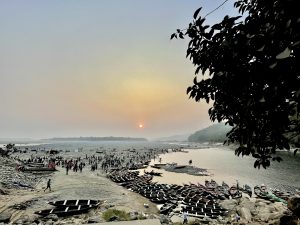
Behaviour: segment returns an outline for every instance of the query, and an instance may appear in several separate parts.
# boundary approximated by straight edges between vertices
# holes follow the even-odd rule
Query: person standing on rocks
[[[49,179],[47,183],[47,187],[44,189],[44,193],[48,188],[51,193],[51,179]]]

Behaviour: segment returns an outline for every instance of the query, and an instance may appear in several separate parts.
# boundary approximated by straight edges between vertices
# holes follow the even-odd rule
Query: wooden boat
[[[287,192],[284,192],[277,189],[274,189],[272,192],[273,194],[279,198],[284,199],[282,200],[289,201],[287,200],[291,197],[291,193]]]
[[[254,191],[255,195],[263,199],[269,200],[269,197],[267,195],[267,191],[264,185],[260,186],[256,185],[254,188]]]
[[[266,187],[264,185],[258,186],[258,185],[254,187],[254,193],[260,198],[271,201],[272,202],[284,202],[282,203],[287,204],[287,201],[284,199],[277,196],[270,191],[268,191]]]
[[[239,190],[237,186],[231,186],[229,190],[229,193],[233,199],[240,198],[242,197],[242,194]]]
[[[34,172],[39,171],[37,172],[50,171],[58,171],[54,168],[44,167],[25,167],[24,170],[24,172]]]
[[[46,216],[51,214],[55,214],[60,217],[72,215],[79,214],[86,212],[91,209],[97,207],[96,205],[80,205],[76,206],[60,206],[52,209],[48,209],[37,211],[34,213],[42,216]]]
[[[100,203],[100,201],[98,200],[60,200],[56,201],[52,201],[48,202],[48,204],[56,206],[71,206],[88,205],[94,205],[98,206]]]
[[[151,165],[152,168],[161,169],[162,166]]]
[[[246,184],[245,184],[242,191],[247,194],[251,197],[252,195],[252,190],[250,186]]]
[[[177,165],[173,168],[176,169],[181,169],[186,167],[186,165]]]
[[[163,197],[156,197],[154,198],[153,198],[148,199],[154,203],[159,204],[163,204],[167,202],[169,200],[167,198]]]
[[[144,173],[149,175],[156,176],[160,176],[163,174],[160,172],[156,172],[152,171],[148,172],[149,171],[144,171]]]
[[[230,188],[228,184],[227,184],[223,181],[222,183],[222,187],[225,189],[229,190]]]
[[[158,166],[163,167],[161,166],[166,166],[166,163],[158,163],[154,164],[154,166]]]
[[[44,167],[44,163],[36,163],[32,162],[30,163],[24,163],[24,166],[28,167],[32,167],[36,168],[37,166],[39,168]]]
[[[160,214],[168,215],[172,210],[172,209],[176,208],[176,204],[169,203],[165,203],[159,210],[160,210]]]
[[[212,208],[201,207],[185,206],[184,209],[188,211],[202,213],[215,213],[220,215],[224,215],[229,212],[227,210],[220,207],[220,206]]]

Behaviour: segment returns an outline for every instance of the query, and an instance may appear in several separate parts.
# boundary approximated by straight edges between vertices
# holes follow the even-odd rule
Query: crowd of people
[[[52,154],[40,152],[36,152],[35,154],[31,154],[28,158],[24,158],[24,155],[21,160],[19,155],[12,157],[16,160],[20,162],[17,166],[16,170],[22,171],[26,165],[31,164],[40,164],[45,167],[55,168],[56,166],[60,167],[65,168],[67,176],[70,171],[77,172],[82,172],[84,168],[89,167],[90,171],[94,171],[101,170],[107,173],[112,170],[127,169],[137,168],[150,162],[151,159],[155,159],[159,155],[168,152],[168,149],[158,148],[153,149],[142,149],[144,150],[129,149],[122,151],[109,150],[98,153],[94,153],[90,155],[87,154],[79,156],[74,153],[72,157],[61,154]]]

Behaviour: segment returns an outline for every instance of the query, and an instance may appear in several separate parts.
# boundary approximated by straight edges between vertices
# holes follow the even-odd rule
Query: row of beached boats
[[[46,216],[51,214],[55,214],[60,217],[73,215],[85,213],[91,209],[97,208],[101,203],[101,201],[99,200],[84,200],[79,199],[77,200],[66,200],[52,201],[47,203],[55,207],[54,208],[37,211],[34,213],[42,216]]]
[[[155,203],[161,205],[159,213],[168,215],[172,212],[177,212],[180,208],[179,214],[186,210],[190,216],[216,218],[219,216],[223,216],[227,214],[227,210],[223,208],[219,205],[220,200],[241,198],[243,193],[247,194],[251,197],[253,195],[252,188],[246,184],[241,187],[238,183],[230,187],[230,186],[224,182],[220,185],[214,180],[206,180],[204,185],[200,184],[201,183],[195,184],[192,183],[180,185],[159,184],[151,181],[153,177],[147,174],[140,176],[138,171],[131,172],[123,170],[119,171],[114,171],[107,175],[111,180],[116,181],[122,186],[143,196]],[[254,191],[257,197],[263,198],[272,201],[279,201],[286,202],[282,199],[289,197],[287,194],[279,191],[273,192],[270,196],[270,190],[268,195],[255,186]]]
[[[242,195],[242,191],[252,195],[251,187],[247,186],[242,189],[235,186],[230,187],[224,182],[219,186],[214,180],[206,181],[204,185],[200,184],[185,184],[181,185],[171,184],[173,185],[165,184],[159,184],[151,181],[153,176],[146,174],[140,176],[138,171],[131,171],[121,170],[119,171],[113,171],[107,175],[111,180],[118,183],[122,186],[147,198],[154,203],[161,205],[159,213],[167,215],[179,209],[179,212],[186,211],[191,215],[199,217],[206,217],[215,218],[219,216],[223,216],[227,214],[227,210],[223,208],[219,205],[219,200],[222,200],[230,198],[240,198]]]

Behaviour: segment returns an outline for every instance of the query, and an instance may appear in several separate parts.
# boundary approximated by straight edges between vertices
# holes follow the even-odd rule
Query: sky
[[[195,10],[202,6],[201,16],[205,15],[220,5],[224,0],[100,0],[0,0],[0,85],[0,138],[39,138],[93,136],[117,136],[154,138],[180,134],[188,134],[211,125],[207,111],[211,106],[203,101],[199,103],[189,99],[185,89],[191,84],[194,77],[194,65],[185,57],[188,41],[178,40],[170,40],[170,36],[178,28],[186,28],[191,21]],[[219,9],[207,17],[206,24],[211,25],[221,20],[225,15],[234,13],[233,0],[229,0]]]

